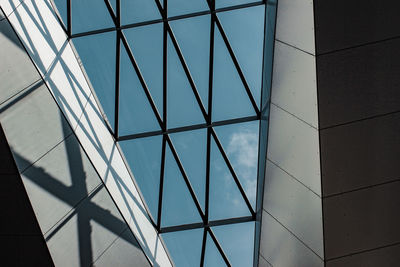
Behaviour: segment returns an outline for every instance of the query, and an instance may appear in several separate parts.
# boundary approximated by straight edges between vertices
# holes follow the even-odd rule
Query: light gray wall
[[[273,266],[323,266],[324,253],[323,245],[320,159],[319,146],[315,51],[313,9],[313,1],[299,0],[279,0],[278,5],[273,70],[267,158],[261,235],[260,258],[260,265],[266,262]]]
[[[34,211],[52,258],[56,266],[89,266],[94,263],[98,266],[146,266],[150,265],[111,197],[61,111],[57,105],[51,94],[6,20],[1,20],[0,25],[0,73],[2,82],[0,84],[0,120]]]

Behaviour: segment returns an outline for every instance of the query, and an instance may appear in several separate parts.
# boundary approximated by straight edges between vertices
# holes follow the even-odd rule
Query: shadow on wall
[[[61,56],[67,47],[68,41],[65,41],[59,50],[55,44],[47,26],[42,19],[36,1],[30,2],[37,14],[32,14],[32,8],[28,8],[26,3],[22,2],[18,8],[19,12],[14,13],[20,25],[26,41],[21,40],[24,46],[40,72],[44,74],[44,81],[52,88],[53,96],[57,103],[69,116],[71,121],[79,122],[74,130],[79,126],[86,136],[94,146],[104,162],[108,164],[104,177],[109,177],[110,172],[130,213],[131,218],[135,219],[128,200],[133,200],[143,213],[147,215],[146,210],[142,208],[142,203],[131,193],[129,188],[110,164],[116,149],[115,145],[109,156],[105,152],[90,120],[87,113],[77,114],[50,76],[56,65],[60,65],[65,74],[80,108],[79,110],[85,110],[89,105],[101,121],[105,124],[104,120],[95,103],[89,100],[91,93],[84,90],[75,76]],[[30,168],[30,174],[27,178],[68,205],[73,209],[78,204],[71,198],[72,194],[81,194],[85,196],[91,193],[88,199],[90,214],[82,213],[77,209],[65,218],[63,222],[46,234],[46,241],[49,241],[72,217],[75,212],[78,218],[79,250],[81,266],[90,265],[93,261],[93,245],[91,237],[91,221],[95,221],[117,236],[121,235],[121,230],[126,228],[126,222],[114,216],[107,210],[90,201],[103,187],[99,187],[92,192],[88,192],[86,181],[86,175],[82,165],[82,155],[79,149],[80,145],[77,141],[74,146],[67,147],[68,161],[69,170],[72,178],[72,186],[66,186],[41,168],[35,166],[33,162],[27,161],[23,156],[13,152],[16,161],[24,162]],[[48,45],[56,56],[47,70],[45,65],[19,14],[22,10],[28,14],[38,30],[42,34]],[[41,82],[26,90],[10,101],[0,109],[0,114],[41,86]],[[148,257],[155,254],[156,248],[149,247],[144,236],[140,231],[138,222],[134,221],[139,232],[142,248]],[[43,1],[55,17],[53,9],[49,0]],[[135,246],[140,247],[138,243],[126,238],[125,240]],[[79,123],[84,118],[89,126],[84,126]],[[16,42],[14,36],[7,36],[11,41]],[[14,3],[10,0],[10,5],[15,9]],[[68,138],[70,134],[65,134],[64,138]],[[157,265],[151,257],[150,261]],[[69,133],[65,128],[63,133]]]

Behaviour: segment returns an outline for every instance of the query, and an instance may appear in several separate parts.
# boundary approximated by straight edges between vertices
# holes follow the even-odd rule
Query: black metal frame
[[[204,229],[202,242],[200,267],[204,265],[204,261],[207,238],[209,234],[226,264],[232,266],[210,227],[237,223],[256,221],[256,212],[253,208],[231,164],[213,127],[257,120],[261,120],[263,112],[258,106],[255,100],[226,34],[216,13],[262,5],[267,5],[265,0],[239,5],[216,9],[214,0],[205,0],[209,6],[209,10],[171,17],[167,16],[168,0],[163,0],[163,7],[159,0],[154,0],[161,16],[159,19],[125,25],[121,25],[121,0],[117,0],[115,14],[109,0],[103,0],[116,27],[72,34],[71,0],[67,0],[67,24],[64,28],[69,39],[112,31],[116,31],[116,54],[115,105],[115,125],[114,130],[108,125],[110,130],[116,142],[158,135],[162,135],[161,164],[157,220],[155,222],[149,211],[150,218],[159,234],[200,228]],[[211,117],[212,111],[212,103],[214,56],[214,40],[215,26],[220,33],[235,67],[256,115],[242,118],[213,122]],[[202,15],[210,15],[210,43],[209,68],[208,111],[204,106],[193,79],[171,27],[168,22]],[[125,49],[159,125],[161,130],[122,136],[118,134],[119,122],[120,60],[121,49]],[[163,114],[162,119],[159,113],[123,31],[123,30],[163,22]],[[171,40],[188,81],[206,123],[168,129],[167,123],[167,43],[168,35]],[[210,165],[211,143],[213,139],[226,164],[240,193],[250,212],[250,216],[211,221],[209,219]],[[165,158],[167,145],[172,153],[191,196],[203,222],[166,227],[161,226],[164,180]],[[177,153],[168,134],[207,128],[206,173],[205,208],[203,211]],[[259,186],[258,181],[261,177],[257,177],[257,186]]]

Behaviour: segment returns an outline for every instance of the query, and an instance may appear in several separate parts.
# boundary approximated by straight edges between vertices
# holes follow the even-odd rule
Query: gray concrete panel
[[[396,39],[353,49],[317,57],[318,75],[318,88],[319,106],[320,128],[328,127],[378,115],[400,110],[400,51],[398,48],[400,45],[400,39]]]
[[[309,53],[314,54],[315,52],[314,29],[313,8],[313,0],[279,0],[278,3],[276,30],[276,39],[284,42],[296,47]]]
[[[330,259],[380,247],[395,243],[400,241],[400,215],[399,211],[400,203],[400,181],[391,183],[335,196],[324,199],[324,223],[325,245],[326,259]]]
[[[75,136],[71,134],[65,141],[61,143],[24,172],[22,176],[27,192],[33,207],[41,229],[45,233],[92,191],[97,186],[101,183],[101,181],[86,155],[80,146]]]
[[[262,221],[261,241],[260,254],[266,259],[275,267],[323,267],[324,265],[323,260],[314,253],[295,237],[286,229],[267,213],[263,210]]]
[[[395,245],[393,246],[387,247],[374,250],[333,260],[327,262],[326,267],[374,267],[378,266],[383,267],[389,267],[398,266],[400,261],[400,245]]]
[[[87,198],[78,205],[76,209],[67,214],[59,223],[48,232],[45,236],[50,253],[56,266],[90,266],[118,237],[127,227],[115,205],[107,191],[103,186],[100,186]]]
[[[259,259],[259,265],[257,266],[262,267],[271,267],[273,266],[269,264],[264,258],[260,256]]]
[[[275,105],[271,105],[270,116],[270,124],[267,157],[274,163],[296,178],[307,187],[319,195],[321,194],[320,166],[319,151],[319,141],[318,130],[314,128],[290,114]]]
[[[0,20],[1,22],[4,18],[5,20],[5,17],[2,11],[0,9]]]
[[[14,32],[7,20],[2,20],[0,23],[0,86],[0,104],[30,85],[39,79],[40,77]]]
[[[328,129],[320,131],[323,191],[325,196],[364,187],[399,179],[400,175],[399,154],[400,156],[400,113],[388,115]]]
[[[278,220],[295,235],[310,247],[316,253],[323,259],[323,241],[322,218],[322,202],[320,197],[301,184],[271,162],[267,160],[264,200],[263,208]]]
[[[43,85],[28,94],[14,99],[3,108],[0,117],[1,122],[9,144],[14,156],[18,169],[22,171],[37,160],[71,133],[71,129],[59,110],[46,86]]]
[[[129,229],[126,229],[118,239],[100,256],[100,258],[95,261],[94,266],[97,267],[107,267],[111,266],[116,267],[128,267],[133,266],[138,267],[151,266],[136,240],[132,233]]]
[[[277,41],[275,43],[272,87],[273,91],[271,95],[271,101],[285,110],[318,129],[318,113],[317,96],[316,73],[315,57],[297,49]]]
[[[399,17],[400,4],[398,0],[384,0],[380,1],[368,0],[361,1],[353,0],[315,0],[316,40],[316,45],[318,54],[340,49],[361,45],[370,42],[374,42],[385,39],[400,36],[400,15]]]

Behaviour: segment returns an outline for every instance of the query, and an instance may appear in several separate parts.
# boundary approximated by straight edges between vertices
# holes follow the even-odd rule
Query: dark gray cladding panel
[[[370,188],[330,197],[323,200],[324,210],[324,226],[325,248],[325,255],[327,260],[338,257],[386,246],[400,241],[400,215],[399,211],[400,203],[400,181],[395,182]]]
[[[0,223],[0,244],[1,266],[53,266],[53,264],[34,213],[19,174],[6,140],[1,125],[0,128],[0,185],[0,212],[1,216]]]
[[[27,266],[35,266],[46,267],[55,266],[52,262],[44,240],[42,236],[23,235],[19,236],[0,236],[1,266],[14,266],[18,267]]]
[[[396,0],[367,0],[363,1],[359,0],[314,0],[315,8],[316,42],[317,54],[325,53],[335,50],[356,46],[389,38],[400,36],[400,18],[399,14],[400,6],[400,1]]]
[[[349,267],[360,266],[365,267],[388,266],[398,266],[400,261],[400,244],[392,246],[386,247],[366,252],[345,257],[330,261],[327,262],[326,267]]]
[[[327,129],[320,131],[322,179],[324,196],[348,191],[364,187],[395,180],[400,178],[400,166],[399,162],[400,148],[400,112],[392,114]]]
[[[323,128],[356,120],[400,110],[400,39],[396,39],[366,46],[317,57],[318,92],[319,102],[319,108],[320,128]]]

